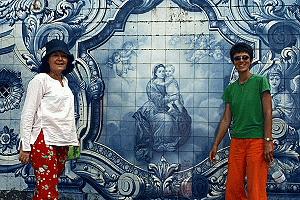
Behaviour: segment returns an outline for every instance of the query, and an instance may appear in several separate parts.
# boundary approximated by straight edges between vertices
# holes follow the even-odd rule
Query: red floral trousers
[[[33,200],[58,200],[58,185],[59,181],[58,179],[63,172],[65,163],[67,159],[68,151],[69,146],[54,146],[45,144],[43,132],[41,131],[36,141],[32,146],[31,154],[30,157],[32,165],[33,166],[36,179],[36,186],[34,194]]]

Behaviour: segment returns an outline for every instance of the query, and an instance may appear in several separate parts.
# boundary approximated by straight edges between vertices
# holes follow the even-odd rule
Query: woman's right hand
[[[30,151],[23,151],[21,148],[19,155],[19,162],[20,160],[22,164],[28,164],[30,161]]]
[[[217,145],[213,145],[213,146],[210,152],[209,156],[210,160],[214,162],[215,160],[216,162],[216,156],[218,148],[218,146]]]

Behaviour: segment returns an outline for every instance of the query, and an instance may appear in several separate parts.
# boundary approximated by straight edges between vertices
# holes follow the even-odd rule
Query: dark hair
[[[53,39],[45,44],[44,46],[46,47],[46,52],[45,56],[41,59],[41,64],[38,69],[38,73],[49,73],[50,71],[50,66],[48,62],[49,57],[55,52],[62,52],[66,54],[68,58],[68,63],[65,70],[61,73],[64,75],[66,75],[72,72],[75,66],[73,63],[74,59],[74,56],[69,52],[69,48],[67,44],[64,41],[56,39]]]
[[[42,63],[39,67],[38,73],[49,73],[50,71],[50,66],[48,62],[48,60],[51,54],[49,55],[42,58],[44,59],[41,59],[46,61],[42,61]],[[72,62],[74,61],[74,58],[73,58],[69,56],[68,57],[68,63],[65,70],[61,73],[64,75],[66,75],[72,72],[75,66]]]
[[[232,62],[234,62],[233,56],[237,53],[245,52],[246,53],[250,56],[250,59],[252,62],[253,58],[253,48],[249,45],[243,42],[240,42],[235,44],[231,47],[230,52],[230,57]]]
[[[153,71],[153,78],[151,79],[156,79],[157,78],[156,73],[158,69],[158,68],[163,67],[164,68],[166,67],[162,64],[158,64],[154,66]]]

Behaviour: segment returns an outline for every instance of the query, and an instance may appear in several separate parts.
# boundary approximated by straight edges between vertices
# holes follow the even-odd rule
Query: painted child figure
[[[179,85],[177,81],[174,77],[175,67],[172,65],[166,65],[165,70],[165,82],[159,83],[156,84],[162,85],[166,87],[167,97],[168,97],[170,101],[167,105],[169,108],[168,112],[171,112],[175,110],[175,106],[178,108],[179,112],[182,112],[183,108],[183,99],[180,93],[179,89]]]

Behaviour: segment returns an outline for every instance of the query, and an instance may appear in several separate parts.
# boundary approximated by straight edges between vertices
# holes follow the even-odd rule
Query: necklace
[[[245,81],[240,82],[240,78],[239,80],[239,84],[242,85],[248,82],[248,81],[253,75],[254,74],[249,74],[251,75],[244,80]]]
[[[241,93],[244,93],[246,85],[250,79],[253,75],[254,74],[250,74],[250,75],[247,79],[242,82],[238,81],[238,86],[239,84],[240,88]]]

